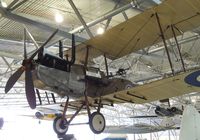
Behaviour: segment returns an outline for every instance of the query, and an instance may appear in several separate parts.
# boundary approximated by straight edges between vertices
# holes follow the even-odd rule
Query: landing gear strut
[[[69,100],[68,96],[67,98],[64,109],[63,114],[64,115],[56,117],[53,123],[53,128],[57,135],[64,135],[68,130],[68,128],[71,122],[78,114],[85,105],[86,107],[89,119],[89,125],[92,132],[96,134],[99,134],[103,132],[105,128],[106,124],[104,116],[100,113],[101,104],[101,100],[100,100],[98,108],[96,112],[90,113],[89,102],[86,93],[84,93],[85,98],[85,102],[83,103],[82,104],[69,120],[66,119],[65,114],[66,114]]]
[[[62,116],[57,116],[54,120],[53,124],[53,128],[57,135],[64,135],[68,130],[69,123],[65,117],[65,113],[66,115],[69,99],[68,95],[67,98],[64,109]]]

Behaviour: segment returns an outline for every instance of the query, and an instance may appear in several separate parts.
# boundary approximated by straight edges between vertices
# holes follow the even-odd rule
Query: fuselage
[[[81,78],[85,79],[84,78],[84,71],[80,71],[83,70],[81,67],[76,66],[72,66],[71,71],[72,72],[68,72],[60,70],[53,68],[47,67],[43,65],[37,65],[34,71],[33,70],[34,78],[34,83],[35,87],[40,89],[47,90],[54,92],[62,96],[66,96],[67,95],[74,98],[79,98],[77,97],[83,96],[83,92],[85,91],[85,83]]]
[[[66,96],[66,95],[72,98],[78,98],[83,96],[86,89],[87,95],[91,97],[98,97],[104,95],[110,94],[117,91],[123,90],[129,88],[133,86],[131,82],[130,81],[118,78],[114,78],[110,79],[106,78],[107,77],[102,78],[91,76],[86,75],[85,68],[81,65],[72,65],[71,68],[70,72],[48,67],[43,65],[38,64],[35,66],[35,70],[33,70],[33,72],[34,84],[36,88],[44,90],[48,90],[56,93],[60,95],[61,96]]]
[[[97,77],[85,74],[87,73],[85,68],[83,65],[75,64],[70,65],[70,61],[62,59],[62,58],[46,53],[47,54],[44,54],[37,60],[33,72],[34,86],[39,89],[48,90],[56,93],[60,95],[61,96],[66,96],[66,95],[72,98],[78,98],[83,96],[85,91],[86,91],[88,96],[93,97],[98,97],[104,95],[111,94],[111,93],[129,88],[133,86],[131,82],[130,81],[118,78],[112,78],[108,79],[107,77],[103,76]]]

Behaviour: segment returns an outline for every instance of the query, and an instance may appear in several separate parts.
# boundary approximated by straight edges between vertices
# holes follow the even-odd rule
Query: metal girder
[[[6,59],[2,56],[3,57],[1,57],[8,67],[11,71],[13,70],[11,66]]]
[[[16,3],[18,2],[18,0],[14,1],[8,6],[8,8],[11,11],[15,10],[17,8],[20,7],[21,5],[28,1],[28,0],[23,0],[23,1],[21,1],[17,4]],[[16,5],[15,4],[16,4]]]
[[[141,12],[141,9],[140,9],[136,7],[135,6],[132,2],[130,3],[115,10],[114,10],[107,14],[97,19],[86,24],[88,28],[89,27],[96,25],[96,24],[108,19],[128,9],[132,8],[140,12]],[[81,26],[69,32],[72,33],[76,33],[82,31],[84,28],[84,26]]]
[[[107,19],[104,29],[105,31],[107,29],[112,19],[112,17],[111,17]],[[114,6],[113,10],[117,9],[118,5],[118,3]]]
[[[104,28],[106,30],[108,27],[112,19],[112,17],[111,17],[109,18],[108,18]],[[126,11],[122,11],[122,15],[123,15],[125,20],[128,20],[128,17],[126,13],[124,12]],[[114,6],[113,11],[116,10],[119,4],[120,3],[118,3]]]
[[[39,47],[39,46],[32,35],[29,31],[27,27],[24,25],[24,29],[25,28],[28,35],[33,42],[37,50]]]
[[[8,6],[7,8],[9,9],[13,7],[19,0],[13,0]]]
[[[200,36],[199,35],[195,35],[181,40],[177,42],[180,44],[178,45],[184,44],[189,42],[194,41],[200,38]],[[148,50],[148,55],[162,50],[166,47],[163,46],[149,51]],[[173,42],[172,45],[167,45],[168,48],[169,46],[172,47],[176,46],[175,42],[174,44]]]
[[[84,28],[91,39],[93,36],[93,35],[86,24],[86,23],[79,12],[72,0],[68,0],[69,3],[73,9],[78,18],[84,27]]]
[[[130,3],[117,9],[112,11],[109,13],[95,20],[88,23],[86,23],[86,24],[87,27],[91,27],[105,20],[108,20],[109,23],[109,19],[110,19],[114,16],[122,12],[123,12],[128,9],[132,8],[140,12],[142,12],[144,11],[136,7],[135,6],[133,2]],[[79,32],[83,30],[84,30],[84,26],[81,26],[77,28],[69,32],[69,33],[74,34]],[[53,45],[52,44],[56,44],[54,42],[51,44],[46,47]],[[122,14],[125,16],[127,15]],[[107,24],[109,24],[108,22]],[[64,37],[63,39],[65,39]],[[105,28],[106,30],[106,27]]]
[[[36,21],[32,20],[22,16],[20,16],[16,14],[14,14],[8,11],[4,8],[0,7],[0,12],[2,15],[4,17],[14,21],[19,22],[23,24],[34,26],[38,28],[42,29],[48,32],[52,32],[51,33],[55,31],[57,29],[55,28],[50,26]],[[66,32],[61,30],[58,30],[57,35],[67,38],[72,39],[72,37],[71,33]],[[86,39],[78,36],[75,36],[75,40],[78,42],[82,42],[86,41]]]
[[[38,28],[42,29],[48,32],[52,32],[56,30],[55,28],[45,24],[35,21],[19,15],[12,13],[4,8],[2,7],[0,7],[0,12],[2,15],[4,17],[14,21],[22,23],[28,25],[34,26]],[[87,27],[90,27],[95,25],[99,23],[116,15],[128,9],[132,8],[136,10],[141,12],[141,10],[139,8],[135,7],[133,3],[130,3],[113,11],[97,19],[86,24]],[[84,29],[84,26],[81,26],[77,28],[69,32],[70,33],[60,30],[59,30],[57,34],[65,38],[67,38],[71,39],[71,34],[76,33]],[[86,39],[78,36],[75,37],[75,38],[77,42],[82,42],[86,41]]]

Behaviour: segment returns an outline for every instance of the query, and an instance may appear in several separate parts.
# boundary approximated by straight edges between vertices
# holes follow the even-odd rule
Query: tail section
[[[179,140],[200,140],[200,115],[196,109],[192,106],[187,106],[184,111],[183,114],[183,116],[181,124],[181,128],[180,133]]]

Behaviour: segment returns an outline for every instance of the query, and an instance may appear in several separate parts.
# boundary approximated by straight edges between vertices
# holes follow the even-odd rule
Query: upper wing
[[[173,37],[172,31],[170,27],[172,25],[174,25],[176,29],[175,30],[176,35],[181,34],[179,33],[194,29],[200,25],[200,0],[165,0],[163,3],[131,18],[128,20],[106,31],[103,35],[97,36],[77,46],[77,51],[76,55],[78,61],[84,61],[85,59],[87,45],[89,49],[89,60],[102,54],[106,54],[109,58],[119,58],[130,53],[152,45],[156,43],[161,41],[160,32],[157,20],[155,13],[157,13],[166,39]]]
[[[146,84],[130,88],[131,89],[121,91],[107,95],[102,97],[103,99],[114,103],[122,103],[126,102],[137,103],[146,103],[158,100],[160,100],[177,96],[184,95],[182,94],[187,94],[193,92],[198,92],[200,91],[200,87],[196,87],[189,85],[186,82],[185,84],[184,78],[188,75],[194,72],[194,71],[187,72],[179,74],[175,76],[163,79]]]

